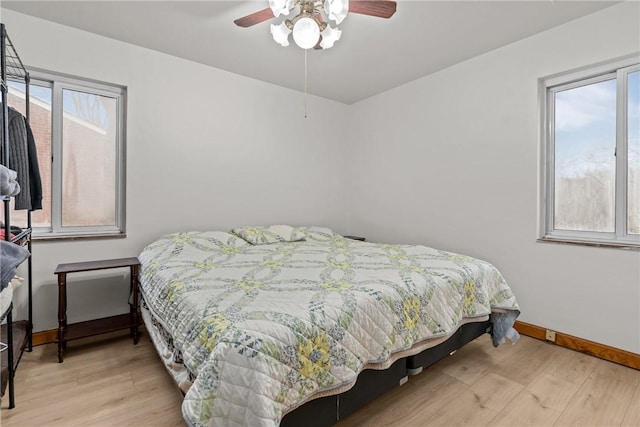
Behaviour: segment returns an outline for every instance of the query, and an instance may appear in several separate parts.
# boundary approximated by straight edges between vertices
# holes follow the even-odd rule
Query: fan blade
[[[265,9],[235,20],[234,23],[239,26],[246,28],[273,18],[274,16],[270,7]]]
[[[349,8],[348,12],[384,18],[390,18],[396,11],[396,2],[391,0],[349,0]]]

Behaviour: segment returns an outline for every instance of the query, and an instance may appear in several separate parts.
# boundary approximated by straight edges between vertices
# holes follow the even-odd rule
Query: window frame
[[[30,75],[30,84],[52,88],[51,109],[51,222],[50,227],[34,227],[32,235],[34,239],[85,238],[90,237],[126,237],[126,122],[127,90],[125,86],[56,73],[27,67]],[[116,99],[116,134],[115,175],[116,179],[115,188],[115,224],[111,226],[62,226],[63,198],[62,184],[63,170],[63,122],[64,118],[63,103],[63,90],[79,91]]]
[[[640,58],[636,54],[628,57],[605,63],[543,78],[539,80],[541,130],[540,211],[540,226],[539,241],[545,241],[640,250],[640,235],[628,233],[628,120],[627,116],[628,98],[628,75],[640,69]],[[555,93],[612,79],[616,80],[616,141],[614,209],[615,227],[613,232],[603,232],[555,229]]]

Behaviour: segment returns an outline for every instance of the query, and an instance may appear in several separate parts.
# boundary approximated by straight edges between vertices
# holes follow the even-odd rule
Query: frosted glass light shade
[[[288,35],[292,32],[287,26],[284,20],[280,25],[276,25],[272,24],[270,26],[271,33],[275,42],[283,46],[289,46]]]
[[[320,30],[318,25],[315,20],[305,17],[298,20],[293,27],[293,38],[295,43],[301,48],[306,49],[313,48],[318,42],[320,35]]]
[[[342,30],[336,28],[334,29],[328,24],[323,32],[321,33],[322,37],[322,42],[321,40],[320,45],[323,49],[327,49],[332,47],[336,41],[340,39]]]
[[[348,14],[349,4],[349,0],[325,0],[324,6],[326,15],[337,24],[340,24]]]
[[[293,0],[269,0],[269,5],[275,17],[277,17],[282,14],[283,15],[288,15],[290,11],[293,7]]]

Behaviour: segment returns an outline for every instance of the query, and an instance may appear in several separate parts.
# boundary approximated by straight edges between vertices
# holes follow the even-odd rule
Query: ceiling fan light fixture
[[[282,15],[288,15],[290,11],[294,5],[294,0],[269,0],[269,5],[275,17]]]
[[[352,13],[383,18],[389,18],[395,14],[397,5],[395,0],[351,0],[353,4],[347,0],[269,0],[270,7],[234,20],[235,25],[246,28],[281,15],[288,15],[295,9],[294,16],[279,25],[271,25],[271,33],[277,43],[283,46],[289,46],[288,35],[293,31],[295,43],[303,49],[308,49],[312,47],[326,49],[331,47],[341,37],[341,31],[336,27],[344,20],[347,15]],[[334,24],[333,28],[326,28],[332,20]],[[298,29],[294,29],[297,25]]]
[[[314,19],[307,17],[302,17],[296,21],[293,27],[293,40],[300,48],[305,49],[313,48],[317,44],[320,37],[320,29],[318,24]]]
[[[289,46],[288,36],[292,31],[287,24],[288,21],[290,26],[290,21],[285,20],[281,24],[277,25],[272,24],[270,25],[271,33],[273,37],[274,41],[282,46]]]
[[[327,17],[332,20],[337,24],[340,24],[348,14],[349,6],[349,0],[324,0],[324,10]]]
[[[327,49],[332,47],[336,41],[340,39],[342,31],[336,28],[333,28],[328,24],[325,29],[321,32],[322,38],[320,45],[323,49]]]

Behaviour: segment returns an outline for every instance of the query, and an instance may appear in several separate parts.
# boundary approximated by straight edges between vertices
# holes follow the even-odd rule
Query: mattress
[[[421,352],[427,345],[452,335],[461,324],[485,319],[494,311],[518,313],[518,306],[511,290],[498,270],[488,262],[423,246],[376,244],[349,240],[324,229],[306,228],[306,241],[282,242],[253,245],[235,235],[218,231],[177,233],[164,236],[146,247],[140,255],[141,265],[140,284],[145,307],[144,320],[155,332],[154,343],[170,368],[175,367],[179,385],[185,393],[182,409],[185,420],[191,425],[232,425],[277,426],[284,414],[312,399],[345,391],[352,387],[359,373],[365,369],[386,369],[398,358]]]

